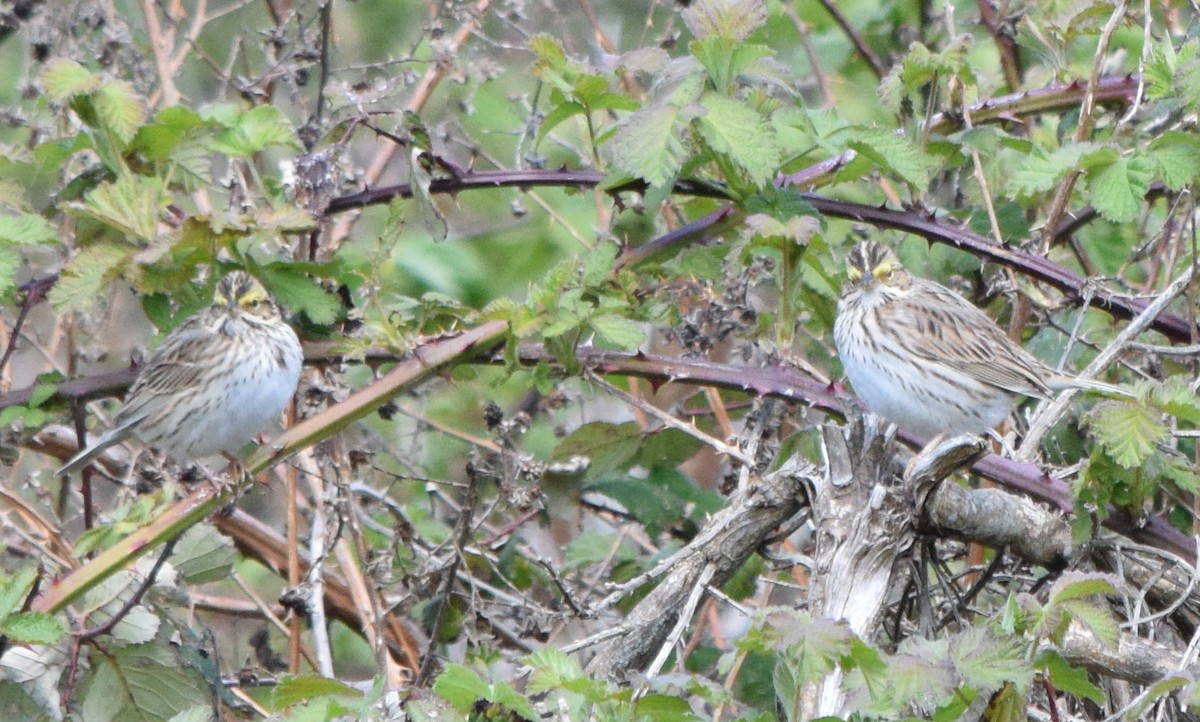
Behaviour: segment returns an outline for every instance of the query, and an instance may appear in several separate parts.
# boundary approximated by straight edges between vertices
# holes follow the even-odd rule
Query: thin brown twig
[[[781,4],[784,12],[791,21],[796,31],[803,49],[811,67],[821,97],[822,105],[828,108],[833,102],[833,93],[830,81],[823,69],[819,57],[812,43],[810,26],[800,18],[795,9],[792,0],[787,0]]]
[[[165,543],[157,560],[138,588],[108,620],[96,627],[82,631],[76,637],[81,640],[90,640],[108,633],[136,606],[140,603],[145,594],[155,582],[157,575],[171,555],[179,539],[178,535]]]
[[[1080,143],[1086,141],[1091,131],[1094,120],[1094,108],[1096,101],[1096,89],[1100,81],[1100,75],[1104,58],[1114,33],[1124,17],[1128,7],[1128,0],[1123,0],[1114,10],[1101,33],[1083,100],[1080,107],[1078,123],[1074,137],[1075,142]],[[1046,218],[1038,244],[1038,252],[1044,254],[1048,252],[1051,243],[1057,236],[1057,230],[1064,216],[1076,183],[1082,174],[1081,170],[1074,170],[1065,178],[1056,191]]]
[[[421,688],[434,669],[435,650],[446,613],[447,606],[451,604],[458,568],[462,564],[474,525],[474,513],[478,498],[480,480],[478,474],[468,472],[468,483],[457,523],[455,544],[449,566],[444,572],[444,582],[439,593],[439,600],[435,620],[430,626],[430,641],[418,673],[413,682],[413,688]]]
[[[977,6],[980,12],[980,20],[992,37],[1000,56],[1001,65],[1008,88],[1013,91],[1017,90],[1021,85],[1021,78],[1022,74],[1020,56],[1020,49],[1014,36],[1014,29],[1003,25],[1001,19],[997,16],[995,8],[990,0],[977,0]]]
[[[863,38],[831,0],[819,0],[821,5],[830,15],[848,37],[858,53],[867,64],[878,79],[882,79],[887,73],[887,66],[874,52]]]

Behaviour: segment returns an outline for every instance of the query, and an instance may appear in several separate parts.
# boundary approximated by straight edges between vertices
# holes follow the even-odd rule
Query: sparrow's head
[[[242,271],[234,271],[223,278],[218,283],[214,293],[214,305],[230,312],[238,311],[244,314],[265,319],[276,318],[279,314],[277,307],[261,283],[251,275]]]
[[[911,286],[911,276],[901,264],[893,251],[885,245],[872,241],[867,241],[857,245],[851,249],[847,257],[847,265],[848,289],[868,290],[880,287],[902,290]]]

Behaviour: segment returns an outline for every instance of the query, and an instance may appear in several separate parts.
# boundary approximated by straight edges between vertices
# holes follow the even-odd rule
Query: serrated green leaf
[[[61,58],[56,58],[48,63],[38,78],[46,91],[47,96],[54,102],[63,102],[76,95],[90,92],[99,86],[100,80],[92,73],[77,62]]]
[[[1174,375],[1159,383],[1147,384],[1139,388],[1139,398],[1145,398],[1146,402],[1181,420],[1194,424],[1200,424],[1200,401],[1186,380]]]
[[[605,422],[595,422],[584,425],[561,440],[556,447],[551,458],[556,461],[566,461],[577,456],[587,457],[589,464],[589,475],[593,478],[606,475],[614,471],[634,457],[639,451],[642,441],[642,431],[636,422],[617,424]]]
[[[1170,458],[1165,461],[1162,471],[1162,476],[1182,490],[1191,493],[1200,492],[1200,471],[1187,461],[1175,458]]]
[[[709,36],[714,36],[734,41],[742,41],[757,29],[766,23],[767,15],[766,3],[761,0],[697,0],[688,4],[680,15],[688,29],[694,37],[703,39]]]
[[[186,531],[176,546],[172,561],[178,574],[189,584],[200,584],[227,579],[233,566],[238,560],[238,555],[232,541],[209,523],[205,522],[195,525]]]
[[[764,117],[743,102],[714,93],[706,93],[699,101],[706,113],[695,120],[696,127],[704,141],[715,151],[727,156],[739,166],[756,186],[765,186],[774,176],[780,163],[780,151],[774,139],[774,130]]]
[[[1027,156],[1021,166],[1013,175],[1005,189],[1005,194],[1011,198],[1028,198],[1038,193],[1046,192],[1052,188],[1070,172],[1077,169],[1081,160],[1086,153],[1095,151],[1095,145],[1083,143],[1064,146],[1046,155],[1032,154]]]
[[[590,288],[597,287],[609,280],[612,275],[619,249],[614,243],[601,243],[585,255],[581,280],[583,285]]]
[[[1063,692],[1087,699],[1098,705],[1103,705],[1106,701],[1105,696],[1101,690],[1089,680],[1086,670],[1073,667],[1054,651],[1048,651],[1039,659],[1040,665],[1045,669],[1056,689]]]
[[[10,248],[0,246],[0,295],[6,294],[15,287],[17,274],[22,262],[21,258],[15,251]]]
[[[314,323],[321,325],[331,324],[337,320],[342,310],[341,302],[334,296],[298,270],[283,264],[274,264],[257,269],[257,273],[277,301],[284,306],[298,312],[302,312]]]
[[[634,706],[636,714],[641,715],[656,722],[690,722],[701,719],[692,713],[688,701],[682,697],[670,696],[659,694],[647,694],[636,702]]]
[[[538,141],[542,140],[558,125],[574,116],[583,114],[587,112],[582,104],[572,101],[567,101],[558,104],[546,114],[538,130]]]
[[[1112,648],[1116,648],[1120,635],[1119,627],[1110,610],[1091,603],[1078,600],[1074,600],[1064,605],[1073,620],[1089,629],[1095,637],[1099,639]]]
[[[795,216],[782,223],[773,217],[763,214],[753,214],[746,218],[743,228],[743,235],[752,238],[768,239],[779,238],[796,245],[805,245],[812,236],[820,231],[821,223],[819,219],[811,216]]]
[[[645,483],[640,479],[622,477],[601,480],[587,484],[584,489],[610,498],[623,506],[633,518],[637,519],[646,529],[646,533],[652,537],[657,536],[665,526],[677,521],[683,516],[684,502],[660,487]]]
[[[500,682],[488,683],[467,667],[457,664],[449,664],[434,683],[432,690],[461,712],[466,713],[473,708],[477,700],[484,700],[501,704],[531,720],[538,717],[527,700],[506,683]]]
[[[529,49],[535,56],[535,61],[531,69],[532,73],[539,76],[547,70],[561,70],[567,66],[568,60],[560,41],[547,34],[541,33],[531,37],[529,41]]]
[[[687,117],[678,107],[667,103],[658,104],[641,108],[620,124],[616,132],[604,145],[607,155],[615,166],[631,176],[644,179],[653,186],[665,185],[679,172],[688,153],[682,139]]]
[[[558,649],[553,647],[545,647],[526,656],[523,662],[534,670],[527,689],[532,693],[538,693],[561,687],[578,679],[586,677],[577,660]]]
[[[1151,141],[1150,154],[1158,166],[1159,174],[1165,184],[1173,191],[1178,191],[1196,180],[1200,167],[1200,139],[1193,134],[1176,131],[1169,131]]]
[[[1106,576],[1096,574],[1066,573],[1055,582],[1050,591],[1050,605],[1073,600],[1084,599],[1096,595],[1114,594],[1116,590],[1111,579]]]
[[[1180,60],[1175,67],[1171,80],[1170,89],[1171,96],[1181,101],[1189,108],[1194,110],[1200,103],[1200,58],[1192,57],[1185,57],[1181,56]]]
[[[1169,97],[1172,93],[1173,77],[1176,61],[1175,52],[1170,38],[1164,38],[1152,46],[1153,48],[1145,67],[1143,75],[1147,97],[1152,99],[1159,100]]]
[[[0,621],[2,621],[11,613],[21,605],[36,581],[38,574],[36,569],[32,567],[27,567],[17,571],[0,586]]]
[[[210,687],[201,672],[184,661],[179,645],[170,643],[165,638],[143,644],[110,648],[91,663],[93,667],[79,696],[81,719],[98,720],[125,720],[168,719],[179,713],[197,706],[211,704]]]
[[[216,151],[239,157],[248,158],[260,151],[273,146],[283,146],[299,152],[304,149],[296,136],[295,129],[287,118],[281,111],[270,105],[261,105],[238,114],[217,137],[211,144]]]
[[[473,706],[476,700],[486,698],[488,693],[488,683],[472,670],[460,664],[448,664],[432,686],[433,691],[461,712],[468,712]]]
[[[130,247],[113,244],[98,244],[84,249],[68,262],[60,274],[59,280],[50,291],[49,300],[57,312],[83,311],[92,308],[99,298],[105,298],[104,287],[119,274],[122,267],[132,253]]]
[[[158,223],[170,200],[170,196],[167,192],[161,179],[153,177],[125,175],[115,181],[100,185],[87,194],[82,206],[73,206],[73,210],[83,213],[127,235],[146,242],[156,241],[158,234]]]
[[[0,624],[0,630],[14,642],[21,644],[55,644],[67,634],[67,629],[58,618],[43,612],[23,612],[19,614],[12,614]]]
[[[115,135],[125,144],[133,140],[146,115],[146,108],[143,100],[127,81],[106,81],[96,90],[93,102],[103,126]]]
[[[281,676],[270,692],[268,710],[277,712],[283,711],[297,704],[319,697],[336,696],[358,698],[363,696],[362,692],[336,679],[332,679],[313,674]]]
[[[0,243],[5,243],[17,245],[35,245],[55,243],[61,243],[57,229],[42,216],[30,213],[5,213],[0,215]]]
[[[1111,163],[1087,169],[1088,187],[1092,193],[1092,204],[1102,216],[1115,223],[1123,223],[1136,219],[1145,205],[1145,197],[1154,178],[1155,165],[1150,159],[1140,156],[1120,157]]]
[[[855,133],[855,138],[847,143],[848,147],[856,151],[882,169],[893,173],[914,188],[923,190],[927,186],[932,167],[930,162],[918,147],[902,136],[891,130],[883,128],[861,128]]]
[[[626,351],[635,351],[646,341],[646,331],[642,324],[617,314],[605,313],[592,316],[589,320],[589,325],[605,344]]]
[[[1014,683],[1021,689],[1028,689],[1032,681],[1033,672],[1025,657],[1025,646],[1022,640],[1016,637],[998,638],[984,627],[970,627],[951,637],[950,657],[954,662],[960,677],[960,682],[989,695],[998,690],[1006,683]]]
[[[1088,418],[1088,424],[1098,441],[1117,464],[1127,469],[1138,468],[1155,449],[1157,443],[1165,438],[1168,430],[1156,410],[1125,403],[1109,403],[1099,406]]]

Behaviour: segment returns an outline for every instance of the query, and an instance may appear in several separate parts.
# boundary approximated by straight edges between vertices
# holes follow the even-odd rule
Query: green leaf
[[[589,319],[589,325],[604,343],[621,350],[630,351],[636,351],[646,340],[646,329],[640,323],[613,313],[597,314]]]
[[[1032,681],[1032,672],[1025,657],[1025,646],[1022,640],[1016,637],[998,638],[985,627],[970,627],[951,637],[950,654],[960,676],[960,682],[989,695],[998,690],[1006,683],[1014,683],[1021,689],[1028,689]]]
[[[206,121],[192,109],[180,106],[172,106],[158,111],[151,122],[144,125],[139,129],[134,141],[134,146],[144,154],[148,159],[160,161],[166,160],[174,150],[181,139],[194,130],[200,128],[218,128],[217,124]]]
[[[1147,403],[1153,404],[1167,413],[1183,421],[1193,424],[1200,424],[1200,402],[1187,381],[1179,376],[1172,376],[1159,383],[1147,385],[1139,390],[1139,396],[1146,399]]]
[[[434,683],[432,690],[461,712],[469,712],[475,705],[476,700],[484,700],[500,704],[530,720],[539,718],[528,701],[505,682],[486,682],[467,667],[456,664],[450,664]]]
[[[761,214],[766,215],[785,225],[797,216],[809,216],[820,220],[821,216],[797,188],[789,185],[783,188],[767,187],[758,193],[746,199],[743,209],[747,215]]]
[[[591,532],[583,532],[567,543],[564,556],[565,563],[562,571],[566,572],[579,568],[603,562],[610,565],[615,565],[635,559],[637,555],[627,540],[611,533]]]
[[[39,78],[50,100],[61,103],[77,95],[89,93],[99,86],[100,80],[83,66],[71,60],[57,58],[47,63]]]
[[[874,689],[872,710],[880,710],[897,706],[914,704],[933,705],[942,705],[952,696],[958,684],[957,672],[952,665],[946,663],[949,653],[949,639],[928,640],[911,637],[901,644],[897,653],[888,659],[887,685],[880,689]]]
[[[112,244],[98,244],[84,249],[69,261],[60,274],[59,280],[50,291],[49,298],[54,309],[59,312],[81,311],[92,308],[100,298],[106,297],[105,286],[117,276],[132,252],[129,247]]]
[[[907,139],[895,132],[885,128],[871,128],[863,127],[856,131],[854,139],[847,143],[847,147],[857,151],[883,170],[892,172],[913,188],[922,190],[928,185],[932,164],[922,151]]]
[[[106,81],[96,90],[93,102],[104,128],[112,132],[125,144],[132,141],[145,118],[146,110],[143,100],[126,81]]]
[[[761,0],[694,0],[682,11],[681,16],[686,26],[694,37],[701,39],[711,36],[738,42],[745,40],[750,34],[766,23],[767,17],[766,3]]]
[[[532,693],[539,693],[562,687],[578,679],[586,677],[577,660],[558,649],[553,647],[545,647],[526,656],[523,661],[534,670],[527,689]]]
[[[52,720],[54,714],[61,714],[61,705],[58,693],[55,687],[59,673],[53,676],[49,674],[39,675],[35,674],[22,680],[30,688],[27,690],[17,683],[7,680],[0,680],[0,708],[13,720]],[[39,686],[50,688],[39,697],[45,702],[40,707],[34,700]],[[14,651],[14,655],[25,652],[24,648],[18,652]]]
[[[123,647],[111,647],[92,661],[92,672],[79,696],[81,720],[127,720],[168,719],[179,713],[200,705],[211,704],[211,690],[204,676],[185,661],[179,645],[161,638],[153,642]]]
[[[1091,191],[1093,205],[1102,216],[1115,223],[1122,223],[1137,219],[1145,204],[1145,197],[1154,178],[1155,163],[1145,157],[1136,155],[1118,158],[1113,162],[1089,168],[1087,172],[1088,184]]]
[[[1051,588],[1050,593],[1049,605],[1060,603],[1073,600],[1085,599],[1095,595],[1115,594],[1116,590],[1111,579],[1107,576],[1100,574],[1088,574],[1069,572],[1062,575]]]
[[[604,145],[608,157],[615,166],[629,175],[643,179],[653,186],[664,185],[676,176],[689,152],[682,139],[688,116],[681,112],[680,108],[668,103],[659,103],[639,110],[620,124],[616,132]]]
[[[99,185],[86,195],[83,205],[74,205],[71,209],[85,214],[127,235],[146,242],[154,242],[158,236],[158,223],[171,199],[160,179],[153,177],[125,175],[112,182]]]
[[[455,709],[465,713],[471,710],[477,699],[487,699],[489,688],[488,684],[472,670],[462,665],[453,663],[447,665],[432,686],[433,691],[452,705]]]
[[[647,694],[636,702],[634,706],[636,713],[656,722],[688,722],[701,719],[692,713],[688,701],[681,697],[658,694]]]
[[[61,374],[53,373],[55,374],[44,374],[39,377],[39,382],[33,387],[28,405],[31,408],[36,408],[40,406],[55,395],[58,390],[58,381],[62,380]],[[43,378],[49,379],[54,376],[60,377],[53,381],[43,380]]]
[[[1067,603],[1064,607],[1074,620],[1086,627],[1099,639],[1113,649],[1117,647],[1120,635],[1120,631],[1111,611],[1107,607],[1103,607],[1087,602],[1076,600]]]
[[[647,468],[675,468],[696,454],[705,445],[699,440],[682,430],[674,428],[667,428],[643,435],[643,443],[634,463]]]
[[[281,111],[270,105],[260,105],[236,115],[232,123],[227,123],[226,129],[219,133],[212,145],[215,150],[237,157],[249,158],[258,152],[272,146],[283,146],[300,152],[304,149],[296,136],[293,126]]]
[[[288,264],[272,264],[255,270],[277,301],[286,307],[305,314],[312,322],[322,326],[334,323],[341,315],[342,307],[337,297],[325,290],[297,269]]]
[[[198,705],[182,711],[170,718],[167,722],[214,722],[214,715],[211,705]]]
[[[362,692],[336,679],[332,679],[313,674],[303,675],[284,675],[280,677],[277,684],[271,691],[269,711],[283,711],[294,705],[320,697],[344,697],[359,698],[363,696]]]
[[[647,483],[640,479],[621,477],[596,481],[585,486],[583,490],[606,496],[621,504],[629,514],[643,524],[648,535],[655,538],[667,525],[677,522],[684,514],[684,501],[661,488]]]
[[[1086,670],[1073,667],[1053,650],[1047,650],[1039,659],[1039,663],[1046,671],[1055,687],[1060,691],[1087,699],[1098,705],[1103,705],[1106,700],[1103,691],[1090,681]]]
[[[1167,131],[1150,143],[1150,155],[1158,165],[1159,174],[1165,184],[1173,191],[1180,191],[1187,185],[1195,181],[1200,170],[1200,139],[1192,134],[1179,131]]]
[[[8,616],[0,625],[0,630],[13,641],[17,643],[51,645],[60,641],[67,631],[62,622],[52,615],[42,612],[25,612]]]
[[[0,246],[0,295],[6,294],[14,288],[16,284],[17,273],[22,263],[21,257],[13,250],[9,248]]]
[[[560,441],[552,455],[554,461],[566,461],[577,456],[585,457],[588,461],[588,478],[596,478],[607,475],[619,469],[637,454],[642,442],[642,432],[636,421],[617,424],[605,422],[595,422],[584,425]]]
[[[568,59],[560,41],[547,34],[541,33],[531,37],[529,41],[529,49],[535,56],[535,61],[531,71],[535,76],[541,77],[548,70],[560,71],[566,68],[568,64]]]
[[[34,567],[30,566],[19,570],[12,576],[4,581],[0,588],[0,622],[21,605],[36,581],[38,574]]]
[[[573,101],[568,101],[559,104],[552,108],[545,116],[538,130],[538,142],[542,140],[558,125],[572,117],[585,114],[587,109],[581,104]]]
[[[1036,194],[1048,191],[1070,172],[1077,169],[1081,160],[1085,154],[1097,150],[1093,144],[1081,143],[1062,147],[1048,154],[1032,154],[1027,156],[1021,166],[1013,175],[1005,189],[1006,195],[1011,198],[1029,198]]]
[[[172,562],[177,572],[190,584],[200,584],[227,579],[234,565],[238,560],[238,554],[231,540],[210,524],[206,522],[193,526],[187,530],[181,538],[172,557]]]
[[[1156,410],[1127,403],[1107,403],[1099,406],[1087,418],[1088,425],[1098,441],[1117,464],[1128,469],[1139,468],[1155,449],[1157,443],[1166,438],[1168,430]]]
[[[706,93],[699,101],[706,113],[695,120],[697,129],[701,136],[713,150],[729,157],[745,172],[756,186],[765,186],[774,176],[780,162],[780,151],[774,139],[774,129],[759,113],[743,102],[714,93]]]
[[[5,243],[17,245],[39,245],[55,243],[61,243],[57,229],[42,216],[30,213],[5,213],[0,215],[0,243]]]

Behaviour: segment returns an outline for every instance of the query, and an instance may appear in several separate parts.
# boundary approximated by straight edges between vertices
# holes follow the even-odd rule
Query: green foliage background
[[[664,674],[597,675],[571,643],[616,624],[648,589],[635,585],[607,606],[608,585],[635,580],[694,538],[739,480],[775,469],[790,452],[820,459],[811,429],[852,407],[830,339],[845,249],[863,235],[883,237],[916,273],[943,280],[986,309],[1043,360],[1077,370],[1099,355],[1137,311],[1180,279],[1183,291],[1105,374],[1137,389],[1137,401],[1086,400],[1034,451],[1038,470],[1057,479],[1080,545],[1109,528],[1152,534],[1162,550],[1187,556],[1195,509],[1195,354],[1168,348],[1195,341],[1193,187],[1200,169],[1200,47],[1192,5],[1081,2],[815,3],[744,0],[507,3],[363,0],[359,2],[24,3],[0,10],[0,94],[8,121],[0,130],[0,292],[3,326],[4,557],[0,557],[0,709],[27,719],[201,719],[269,714],[288,719],[802,719],[806,693],[837,674],[853,718],[1019,719],[1051,709],[1087,719],[1194,708],[1194,690],[1182,675],[1110,694],[1112,680],[1065,657],[1060,647],[1072,622],[1114,647],[1122,634],[1108,605],[1121,583],[1086,566],[1064,573],[1014,561],[953,623],[936,629],[921,615],[964,590],[928,590],[929,566],[895,591],[894,629],[860,636],[841,622],[805,615],[807,576],[756,553],[696,615]],[[217,277],[239,266],[261,278],[306,341],[308,368],[292,420],[312,422],[277,442],[289,461],[273,465],[268,444],[247,462],[270,483],[244,491],[237,516],[204,517],[230,498],[123,459],[80,482],[51,475],[85,427],[104,428],[136,358],[210,298]],[[323,638],[271,603],[285,586],[289,520],[328,585],[359,590]],[[997,553],[971,561],[957,542],[938,539],[934,557],[962,583]],[[731,452],[764,417],[773,418],[750,465]],[[768,374],[782,367],[806,382],[792,387]],[[142,584],[163,548],[171,559]],[[731,381],[702,362],[729,364]],[[796,400],[785,412],[763,398]]]

